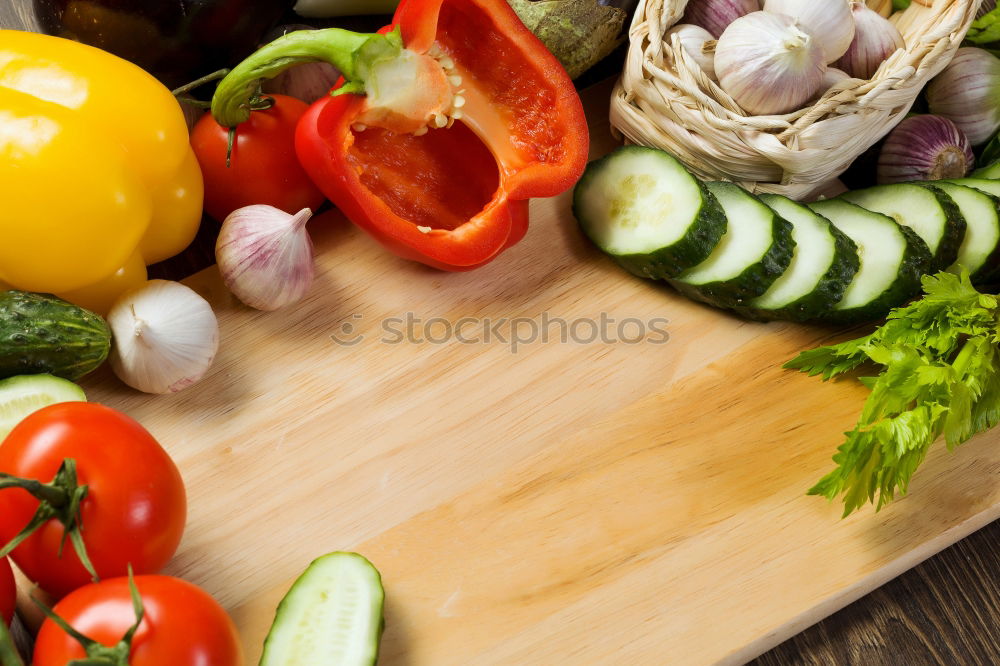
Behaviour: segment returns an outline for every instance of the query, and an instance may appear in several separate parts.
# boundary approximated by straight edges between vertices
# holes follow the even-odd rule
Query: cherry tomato
[[[15,583],[10,565],[6,558],[0,558],[0,618],[5,622],[9,624],[13,617],[16,601],[16,592]]]
[[[217,602],[199,587],[177,578],[152,575],[135,577],[134,581],[142,601],[145,615],[131,643],[129,666],[239,666],[244,663],[237,631],[231,619]],[[77,631],[105,646],[115,646],[136,620],[127,577],[118,577],[79,588],[57,604],[53,610]],[[37,635],[32,666],[64,666],[71,660],[84,658],[86,654],[80,644],[50,619],[46,619]]]
[[[95,403],[71,402],[54,404],[31,414],[14,428],[0,446],[0,471],[15,476],[49,483],[67,458],[76,460],[78,484],[89,486],[79,510],[81,532],[90,561],[101,578],[126,575],[129,563],[137,574],[157,572],[165,566],[179,545],[186,519],[186,496],[181,476],[167,453],[140,424],[120,412]],[[57,519],[50,519],[11,552],[11,558],[27,577],[58,598],[92,580],[81,563],[71,543],[64,543],[64,525]],[[37,499],[21,488],[0,489],[0,542],[7,543],[28,524],[40,504]]]
[[[202,170],[205,186],[204,210],[220,223],[234,210],[248,205],[266,204],[293,214],[305,208],[316,210],[326,199],[300,165],[294,149],[294,136],[297,123],[308,107],[303,101],[283,95],[269,95],[274,101],[272,108],[252,112],[249,120],[236,127],[230,166],[226,166],[228,129],[220,126],[208,112],[195,124],[191,136],[191,143]]]

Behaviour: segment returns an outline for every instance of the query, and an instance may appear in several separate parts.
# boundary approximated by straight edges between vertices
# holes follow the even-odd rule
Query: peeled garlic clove
[[[862,2],[851,2],[850,9],[855,21],[855,34],[847,50],[835,65],[854,78],[869,79],[873,76],[883,62],[898,49],[904,48],[904,41],[898,29],[888,20],[869,8]]]
[[[179,283],[165,280],[152,280],[125,293],[112,307],[107,319],[113,335],[113,345],[109,359],[114,372],[125,384],[144,392],[161,394],[179,391],[199,381],[210,367],[217,353],[219,341],[218,323],[210,305],[193,290]]]
[[[787,15],[794,19],[802,29],[811,35],[824,50],[826,64],[834,62],[846,52],[854,36],[855,24],[850,7],[845,0],[765,0],[763,10],[771,13]]]
[[[305,226],[311,215],[310,209],[304,209],[293,216],[271,206],[253,205],[236,210],[227,217],[222,226],[216,246],[216,258],[222,279],[230,290],[239,300],[253,308],[270,311],[275,310],[300,300],[309,290],[314,278],[312,243]]]
[[[826,69],[822,47],[790,17],[759,11],[735,20],[720,37],[715,49],[715,69],[721,87],[744,109],[752,114],[761,115],[785,113],[796,110],[815,95],[822,83]]]
[[[716,79],[714,63],[714,36],[703,28],[690,24],[679,24],[670,29],[666,35],[667,42],[670,43],[670,35],[677,34],[681,46],[695,61],[706,75],[712,80]],[[706,48],[706,42],[712,42],[710,48]]]

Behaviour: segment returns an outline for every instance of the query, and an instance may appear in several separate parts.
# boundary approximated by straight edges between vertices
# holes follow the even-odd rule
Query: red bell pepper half
[[[559,63],[518,19],[505,0],[402,0],[391,26],[373,36],[336,29],[293,32],[266,46],[235,68],[219,85],[211,108],[219,123],[230,128],[246,119],[261,78],[273,76],[293,64],[320,60],[333,63],[345,75],[341,86],[309,108],[296,129],[296,151],[300,162],[321,190],[355,223],[400,256],[446,270],[467,270],[485,264],[523,237],[527,229],[527,199],[557,195],[576,183],[586,164],[589,142],[586,120],[573,84]]]

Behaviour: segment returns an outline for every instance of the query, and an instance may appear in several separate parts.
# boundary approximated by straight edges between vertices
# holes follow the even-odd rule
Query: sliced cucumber
[[[751,301],[747,309],[740,312],[754,318],[802,321],[816,318],[825,314],[840,300],[859,267],[859,259],[855,243],[825,218],[803,205],[780,195],[764,194],[759,198],[781,217],[791,223],[795,247],[793,257],[788,268],[763,295]]]
[[[674,277],[686,269],[703,261],[718,244],[726,229],[726,217],[714,196],[673,157],[664,151],[638,146],[625,146],[590,164],[574,190],[573,211],[583,231],[599,248],[631,272],[642,277],[657,279]]]
[[[825,217],[857,245],[860,261],[860,267],[841,299],[824,319],[838,323],[866,321],[882,317],[892,308],[900,305],[919,292],[921,275],[931,271],[932,257],[926,243],[909,228],[898,224],[890,217],[865,209],[839,198],[809,204],[810,208]]]
[[[729,222],[726,232],[719,243],[707,259],[678,276],[674,283],[685,294],[721,307],[741,307],[751,300],[765,293],[790,264],[795,245],[792,235],[792,225],[755,197],[737,185],[725,182],[708,182],[707,187],[718,200]]]
[[[961,209],[967,222],[967,226],[957,259],[947,270],[957,273],[963,267],[969,271],[971,279],[977,283],[990,278],[990,274],[994,272],[1000,258],[1000,198],[969,186],[958,185],[953,182],[935,181],[934,185],[949,195]]]
[[[4,440],[11,430],[22,420],[30,414],[46,406],[61,402],[86,401],[86,395],[80,387],[70,381],[47,374],[16,376],[0,380],[0,443]]]
[[[954,201],[944,192],[928,184],[898,183],[843,193],[841,198],[874,212],[889,216],[898,223],[911,229],[924,240],[934,257],[934,269],[943,269],[954,263],[958,256],[960,246],[965,235],[966,221]]]
[[[967,175],[971,178],[986,179],[1000,179],[1000,160],[991,164],[973,171]]]
[[[380,574],[368,560],[355,553],[335,552],[315,560],[295,582],[277,608],[276,616],[265,642],[260,666],[367,666],[376,663],[383,624],[382,612],[384,597]]]
[[[991,195],[1000,197],[1000,180],[994,180],[982,178],[971,178],[952,179],[945,181],[934,181],[934,184],[945,182],[971,187],[979,190]]]

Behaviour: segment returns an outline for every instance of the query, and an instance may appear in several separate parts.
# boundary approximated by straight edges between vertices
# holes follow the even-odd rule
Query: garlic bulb
[[[845,0],[765,0],[763,9],[768,12],[787,15],[794,19],[802,29],[810,34],[821,46],[825,55],[825,63],[829,64],[835,61],[845,53],[854,36],[855,26],[851,11]]]
[[[714,37],[719,37],[732,22],[738,18],[761,9],[760,0],[690,0],[685,8],[685,12],[679,23],[684,24],[692,24],[705,29]]]
[[[712,80],[716,79],[714,64],[714,44],[715,38],[706,29],[690,24],[679,24],[670,29],[667,33],[667,41],[670,42],[670,35],[677,34],[681,46],[695,61],[706,75]],[[711,42],[710,46],[706,50],[706,42]]]
[[[305,226],[312,214],[308,207],[293,216],[268,205],[252,205],[234,211],[224,221],[216,245],[216,258],[222,279],[233,294],[246,305],[261,310],[275,310],[300,300],[310,289],[314,276],[312,244]]]
[[[877,166],[877,183],[882,184],[902,182],[964,178],[972,167],[975,159],[968,138],[948,119],[933,115],[919,115],[906,118],[895,127],[886,139],[880,151]]]
[[[310,104],[330,93],[332,89],[340,77],[340,73],[332,64],[321,62],[314,62],[297,65],[282,72],[272,79],[265,79],[261,87],[265,93],[282,94],[294,97]]]
[[[855,24],[855,35],[845,54],[834,64],[851,76],[860,79],[870,79],[885,60],[897,50],[904,47],[904,41],[898,29],[888,20],[869,8],[862,2],[850,2],[850,8]]]
[[[270,79],[265,78],[260,84],[264,93],[288,95],[310,104],[328,94],[340,78],[340,72],[332,65],[326,62],[312,62],[292,66]],[[292,32],[315,29],[308,24],[284,24],[273,29],[266,34],[260,45],[266,44]]]
[[[179,391],[199,381],[214,361],[219,342],[218,322],[209,304],[189,287],[176,282],[161,280],[152,280],[123,294],[112,307],[107,319],[113,334],[113,346],[110,356],[110,364],[116,375],[129,386],[148,393],[170,393]]]
[[[931,113],[948,118],[967,136],[972,145],[978,145],[988,140],[1000,127],[1000,60],[985,50],[972,47],[963,47],[958,49],[953,59],[938,76],[934,78],[926,88],[926,96]]]
[[[760,115],[786,113],[799,108],[817,92],[822,84],[826,67],[823,52],[816,41],[799,27],[793,19],[787,16],[760,11],[749,14],[736,20],[727,28],[718,41],[715,51],[715,70],[722,88],[744,109],[753,114]]]
[[[833,67],[829,67],[825,70],[822,87],[824,91],[828,90],[838,83],[851,78],[847,73],[839,69]]]

